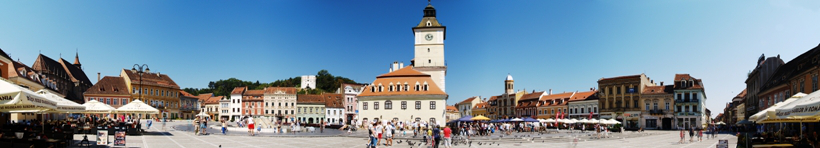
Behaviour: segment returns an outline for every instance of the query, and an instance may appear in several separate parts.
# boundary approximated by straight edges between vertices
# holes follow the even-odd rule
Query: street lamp
[[[142,78],[143,73],[150,73],[150,67],[149,69],[147,64],[138,65],[140,64],[134,64],[132,67],[131,72],[136,73],[139,75],[139,80],[140,84],[139,95],[138,99],[142,99],[142,94],[145,93],[141,91],[143,91]],[[143,101],[145,101],[144,98]]]

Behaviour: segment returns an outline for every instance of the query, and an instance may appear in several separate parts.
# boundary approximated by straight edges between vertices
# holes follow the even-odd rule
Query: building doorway
[[[672,119],[670,118],[663,118],[662,121],[662,129],[665,130],[671,130],[672,123]]]

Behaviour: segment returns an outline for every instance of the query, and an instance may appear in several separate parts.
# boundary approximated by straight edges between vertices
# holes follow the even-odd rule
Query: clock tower
[[[447,68],[444,58],[444,44],[446,27],[439,23],[436,18],[436,11],[433,6],[428,3],[428,4],[424,10],[424,14],[420,23],[416,26],[412,28],[415,38],[415,56],[412,62],[415,70],[431,75],[433,80],[444,92],[446,90],[445,79]]]

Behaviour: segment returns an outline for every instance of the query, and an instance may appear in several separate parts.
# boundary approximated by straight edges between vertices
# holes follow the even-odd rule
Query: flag
[[[592,119],[593,115],[593,112],[590,112],[588,119]]]

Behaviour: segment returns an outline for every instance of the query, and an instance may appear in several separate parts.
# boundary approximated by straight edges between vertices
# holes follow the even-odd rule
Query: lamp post
[[[145,93],[141,91],[143,91],[142,82],[142,77],[143,73],[149,73],[150,71],[150,67],[149,69],[147,64],[138,65],[140,64],[134,64],[132,67],[131,72],[137,73],[139,76],[140,88],[138,92],[139,92],[138,98],[136,99],[142,99],[142,94]],[[144,98],[143,101],[145,101]]]

